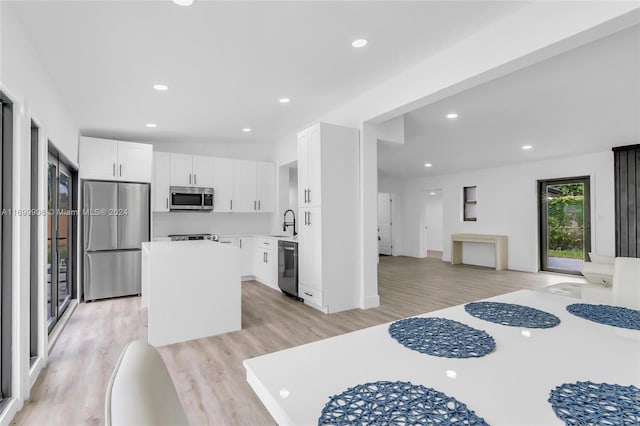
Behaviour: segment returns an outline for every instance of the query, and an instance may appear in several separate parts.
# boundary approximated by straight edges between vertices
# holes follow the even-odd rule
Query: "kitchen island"
[[[240,252],[238,248],[209,241],[157,241],[142,243],[142,304],[148,308],[148,342],[156,347],[238,330],[241,328],[241,299]]]

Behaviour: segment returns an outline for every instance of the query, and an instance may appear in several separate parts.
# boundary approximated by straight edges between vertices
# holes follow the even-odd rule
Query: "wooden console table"
[[[463,257],[463,242],[478,243],[486,243],[495,245],[495,270],[503,270],[508,268],[508,249],[507,236],[501,235],[469,234],[451,234],[451,264],[461,264]]]

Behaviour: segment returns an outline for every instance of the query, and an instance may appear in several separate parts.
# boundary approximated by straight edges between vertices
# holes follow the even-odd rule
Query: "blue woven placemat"
[[[629,329],[640,330],[640,311],[617,306],[585,304],[573,304],[566,307],[569,312],[579,317],[602,324]]]
[[[318,425],[431,425],[487,425],[484,419],[478,416],[464,404],[441,392],[419,385],[414,385],[409,382],[394,381],[378,381],[355,386],[340,394],[332,396],[324,408],[318,420]]]
[[[554,315],[537,309],[521,305],[496,302],[474,302],[465,305],[465,311],[471,315],[480,319],[499,324],[509,326],[532,328],[550,328],[556,326],[560,323],[560,319]]]
[[[459,322],[442,318],[409,318],[393,322],[389,328],[389,335],[407,348],[429,355],[451,358],[460,358],[481,357],[495,350],[495,341],[489,334],[484,331],[473,328]]]
[[[587,381],[561,385],[552,390],[548,399],[556,415],[567,425],[603,425],[607,426],[620,425],[640,425],[640,389],[634,386],[613,385],[604,383],[600,384]]]

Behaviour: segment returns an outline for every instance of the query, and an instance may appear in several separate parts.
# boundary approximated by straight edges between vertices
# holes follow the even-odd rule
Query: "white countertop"
[[[161,241],[142,242],[142,249],[148,253],[156,253],[168,251],[174,251],[178,248],[182,247],[186,248],[205,247],[215,250],[224,250],[237,249],[234,247],[216,243],[212,241],[206,240],[176,241]]]
[[[283,235],[271,234],[232,234],[228,235],[219,235],[219,238],[245,238],[249,237],[256,238],[267,238],[277,240],[288,241],[293,242],[297,242],[297,236],[287,235],[281,234]]]
[[[388,336],[388,323],[243,361],[248,381],[274,418],[281,425],[316,424],[323,408],[330,397],[356,385],[379,380],[408,381],[438,390],[461,401],[492,425],[562,425],[547,401],[550,391],[560,384],[581,381],[640,386],[640,331],[623,329],[595,323],[570,314],[566,309],[567,305],[582,301],[547,293],[522,290],[486,300],[527,305],[553,314],[561,318],[561,324],[551,329],[526,329],[499,325],[478,319],[466,313],[462,305],[418,316],[448,318],[488,332],[495,340],[497,350],[481,358],[457,359],[434,357],[407,349]]]

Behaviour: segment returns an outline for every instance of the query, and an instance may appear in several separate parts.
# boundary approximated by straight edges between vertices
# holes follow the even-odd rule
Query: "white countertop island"
[[[183,241],[179,242],[158,241],[142,243],[142,304],[148,308],[148,342],[156,347],[238,330],[241,328],[241,299],[240,252],[237,248],[208,241]]]

